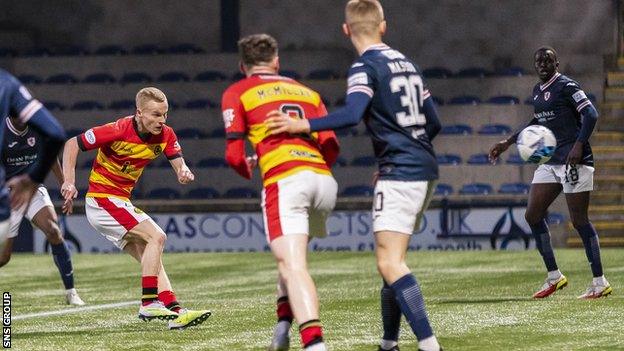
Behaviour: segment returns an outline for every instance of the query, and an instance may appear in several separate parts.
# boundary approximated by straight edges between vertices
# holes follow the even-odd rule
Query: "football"
[[[517,139],[517,146],[520,157],[527,163],[542,164],[547,162],[551,158],[555,151],[557,143],[555,136],[550,129],[540,125],[531,125],[522,130]]]

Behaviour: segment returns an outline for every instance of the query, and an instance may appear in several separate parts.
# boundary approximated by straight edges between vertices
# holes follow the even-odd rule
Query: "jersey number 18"
[[[393,93],[401,93],[400,98],[401,104],[408,112],[402,111],[395,114],[398,124],[403,127],[419,126],[423,126],[426,124],[426,120],[425,116],[422,112],[423,104],[423,83],[422,78],[418,75],[411,75],[409,76],[396,76],[390,80],[390,88]]]

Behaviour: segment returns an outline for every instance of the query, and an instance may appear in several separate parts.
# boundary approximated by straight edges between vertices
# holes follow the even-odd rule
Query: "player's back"
[[[396,180],[430,180],[438,178],[438,166],[432,145],[425,131],[426,120],[423,110],[424,99],[431,98],[418,67],[401,53],[383,44],[370,47],[352,66],[349,73],[349,92],[360,91],[373,96],[365,118],[365,122],[372,138],[374,151],[379,163],[380,178]]]
[[[232,85],[224,92],[222,105],[224,121],[228,138],[239,138],[246,136],[252,144],[258,157],[258,162],[264,181],[265,186],[299,170],[305,169],[324,174],[331,174],[318,145],[318,132],[311,135],[291,135],[284,133],[277,135],[269,135],[265,123],[269,111],[279,110],[295,118],[316,118],[326,114],[326,110],[318,93],[293,79],[277,75],[267,74],[261,74],[248,77]]]

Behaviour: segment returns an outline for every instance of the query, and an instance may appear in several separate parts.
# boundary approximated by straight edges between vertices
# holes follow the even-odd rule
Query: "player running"
[[[277,309],[278,321],[269,350],[289,350],[289,330],[294,316],[299,325],[301,339],[304,349],[318,351],[326,350],[323,340],[322,326],[319,317],[318,297],[314,283],[307,269],[307,244],[311,235],[322,237],[326,236],[325,221],[327,216],[333,209],[336,201],[337,185],[328,168],[335,162],[339,149],[334,132],[308,133],[292,136],[286,134],[269,135],[264,124],[268,112],[277,109],[296,118],[315,118],[327,113],[318,93],[289,78],[278,76],[279,66],[277,42],[270,35],[256,34],[241,39],[238,44],[241,57],[240,68],[247,77],[231,86],[223,93],[222,106],[227,139],[226,158],[229,165],[245,178],[250,179],[255,161],[253,157],[246,157],[244,137],[248,138],[255,150],[259,167],[263,178],[262,204],[265,232],[272,251],[277,261],[279,274]]]
[[[563,189],[573,225],[581,237],[593,275],[593,280],[585,292],[578,298],[593,299],[609,295],[613,290],[603,274],[598,236],[588,217],[588,209],[590,193],[593,188],[594,161],[589,139],[597,121],[598,113],[577,82],[558,72],[559,62],[555,50],[549,47],[541,47],[534,53],[534,67],[541,81],[533,89],[534,116],[529,125],[538,124],[549,128],[556,136],[557,146],[553,157],[545,164],[539,166],[534,173],[525,217],[535,238],[536,245],[544,261],[548,273],[543,287],[532,296],[536,298],[544,298],[565,287],[568,283],[567,279],[558,269],[550,239],[549,230],[545,219],[548,208]],[[519,132],[493,146],[489,154],[491,161],[495,162],[504,151],[517,140]]]
[[[163,153],[169,160],[180,184],[188,184],[194,180],[194,176],[185,163],[177,138],[172,128],[166,125],[168,102],[164,93],[156,88],[142,88],[136,95],[136,115],[121,118],[114,122],[91,129],[67,141],[63,155],[63,167],[64,181],[61,191],[66,202],[67,212],[71,213],[70,203],[77,195],[75,184],[75,168],[78,151],[99,149],[89,177],[89,187],[85,202],[86,215],[90,224],[110,241],[140,262],[142,269],[142,301],[138,317],[144,320],[159,319],[169,320],[169,329],[179,329],[203,323],[212,313],[206,310],[196,311],[181,308],[172,289],[169,279],[163,267],[161,258],[167,235],[147,214],[135,207],[129,200],[132,190],[146,165]]]
[[[0,116],[16,116],[19,121],[36,130],[41,135],[41,143],[37,157],[37,161],[30,166],[27,172],[15,176],[5,183],[5,176],[4,167],[0,165],[0,246],[5,241],[9,234],[10,220],[10,208],[17,209],[28,204],[39,186],[44,180],[51,167],[57,160],[57,155],[65,140],[65,133],[59,123],[39,101],[33,98],[29,91],[14,77],[6,71],[0,69]],[[0,145],[3,145],[5,123],[0,123]]]
[[[58,269],[66,291],[66,302],[71,305],[85,305],[74,287],[73,267],[70,254],[62,235],[54,208],[46,188],[40,184],[30,202],[11,212],[10,221],[10,229],[8,237],[0,254],[0,267],[5,265],[10,261],[13,242],[18,233],[23,217],[25,217],[44,233],[50,245],[54,262]],[[5,170],[7,179],[26,173],[28,169],[38,158],[38,150],[42,141],[41,135],[15,117],[6,117],[5,122],[6,126],[2,148],[2,164]],[[63,183],[62,171],[58,160],[52,166],[52,170],[60,185]]]
[[[381,39],[387,29],[381,5],[377,0],[350,0],[346,6],[346,22],[343,26],[343,31],[349,38],[360,56],[352,66],[349,72],[346,106],[321,119],[293,119],[279,111],[271,111],[267,125],[272,135],[283,133],[305,133],[356,125],[366,115],[365,123],[372,137],[374,151],[379,165],[373,208],[373,229],[375,234],[377,267],[385,283],[381,291],[381,304],[384,333],[379,350],[397,350],[401,313],[405,316],[418,339],[419,349],[426,351],[438,351],[440,347],[430,325],[419,285],[405,262],[406,251],[412,234],[428,205],[438,174],[438,166],[431,142],[441,128],[433,101],[415,64],[399,52],[385,45]]]

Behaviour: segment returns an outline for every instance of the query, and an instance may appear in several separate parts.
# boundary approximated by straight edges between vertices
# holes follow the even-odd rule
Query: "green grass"
[[[570,285],[549,299],[534,302],[530,297],[545,277],[540,258],[536,251],[524,252],[415,252],[409,254],[409,262],[421,284],[433,326],[445,350],[624,350],[624,267],[624,250],[603,250],[606,275],[615,290],[611,297],[594,301],[579,301],[575,297],[583,292],[592,277],[582,250],[557,250],[559,266],[568,277]],[[22,350],[261,350],[268,344],[275,321],[274,309],[275,265],[270,254],[165,254],[165,265],[181,302],[191,308],[210,308],[214,315],[203,325],[183,331],[169,331],[163,321],[141,322],[136,316],[138,305],[57,316],[39,317],[13,321],[13,349]],[[311,253],[310,258],[311,272],[317,284],[321,301],[321,316],[330,350],[374,350],[381,334],[379,303],[380,280],[376,272],[372,253]],[[0,290],[12,292],[13,316],[71,308],[64,305],[60,280],[50,256],[15,255],[9,265],[0,269]],[[140,292],[139,266],[126,255],[74,255],[77,285],[82,297],[91,305],[138,300]],[[400,343],[403,350],[416,350],[416,339],[404,322]],[[295,333],[292,350],[298,349],[299,337]]]

